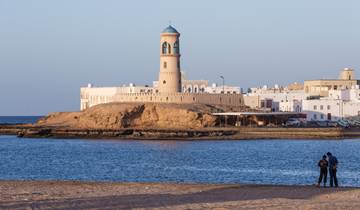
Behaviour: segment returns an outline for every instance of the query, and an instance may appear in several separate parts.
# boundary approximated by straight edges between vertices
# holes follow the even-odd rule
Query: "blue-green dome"
[[[174,28],[170,25],[168,27],[164,29],[162,33],[172,33],[179,34],[179,32]]]

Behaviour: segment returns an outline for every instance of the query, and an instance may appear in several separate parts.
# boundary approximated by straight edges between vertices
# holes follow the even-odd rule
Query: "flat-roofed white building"
[[[298,89],[295,90],[281,87],[275,85],[275,87],[269,88],[266,86],[259,88],[251,88],[249,93],[245,94],[244,97],[245,105],[249,106],[252,108],[269,109],[274,112],[283,111],[292,111],[301,110],[301,101],[307,98],[309,94],[306,94],[304,90]]]
[[[329,90],[328,95],[330,96],[314,99],[307,99],[302,101],[303,112],[307,114],[307,121],[336,121],[345,118],[360,118],[360,91],[359,86],[354,86],[350,89],[336,90]]]
[[[115,102],[115,96],[121,94],[133,94],[150,93],[154,92],[152,87],[144,86],[137,86],[132,83],[131,82],[128,86],[112,87],[96,87],[89,83],[87,87],[81,87],[80,90],[80,96],[81,100],[80,109],[83,110],[93,106],[99,104],[114,102]]]
[[[212,85],[205,88],[205,92],[208,93],[218,94],[222,93],[229,94],[241,94],[241,88],[236,86],[220,85],[213,83]]]
[[[289,101],[284,101],[279,103],[279,110],[283,112],[302,112],[302,100],[287,100]]]

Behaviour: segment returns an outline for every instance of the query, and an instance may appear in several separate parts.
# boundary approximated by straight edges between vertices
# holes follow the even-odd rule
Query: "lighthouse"
[[[162,31],[160,39],[160,67],[158,89],[159,93],[174,93],[181,92],[181,84],[180,61],[180,48],[179,41],[180,33],[173,27],[170,25]]]

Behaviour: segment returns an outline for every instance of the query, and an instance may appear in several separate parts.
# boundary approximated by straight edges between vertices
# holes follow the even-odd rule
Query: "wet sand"
[[[317,188],[314,186],[283,186],[261,185],[224,185],[190,184],[146,183],[112,183],[90,182],[58,181],[0,181],[0,209],[360,209],[360,188]]]

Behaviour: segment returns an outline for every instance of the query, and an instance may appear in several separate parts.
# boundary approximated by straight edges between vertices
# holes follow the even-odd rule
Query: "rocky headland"
[[[180,104],[182,105],[174,104],[137,103],[110,103],[108,104],[103,104],[92,107],[82,112],[62,112],[52,113],[39,121],[36,125],[43,126],[52,126],[79,129],[112,129],[135,128],[164,128],[168,129],[181,128],[198,128],[215,127],[217,123],[217,118],[210,113],[225,110],[223,108],[200,104]]]
[[[59,138],[94,138],[99,139],[103,138],[124,139],[165,139],[198,140],[202,139],[207,140],[214,139],[218,140],[225,139],[333,139],[360,137],[360,129],[326,128],[293,128],[271,127],[246,127],[222,126],[220,117],[211,114],[215,112],[236,111],[248,111],[246,108],[222,107],[199,104],[166,104],[144,103],[109,103],[95,106],[81,112],[61,112],[51,113],[47,116],[41,119],[35,124],[9,125],[0,125],[0,135],[17,135],[20,137],[32,137],[36,138],[40,137]]]

